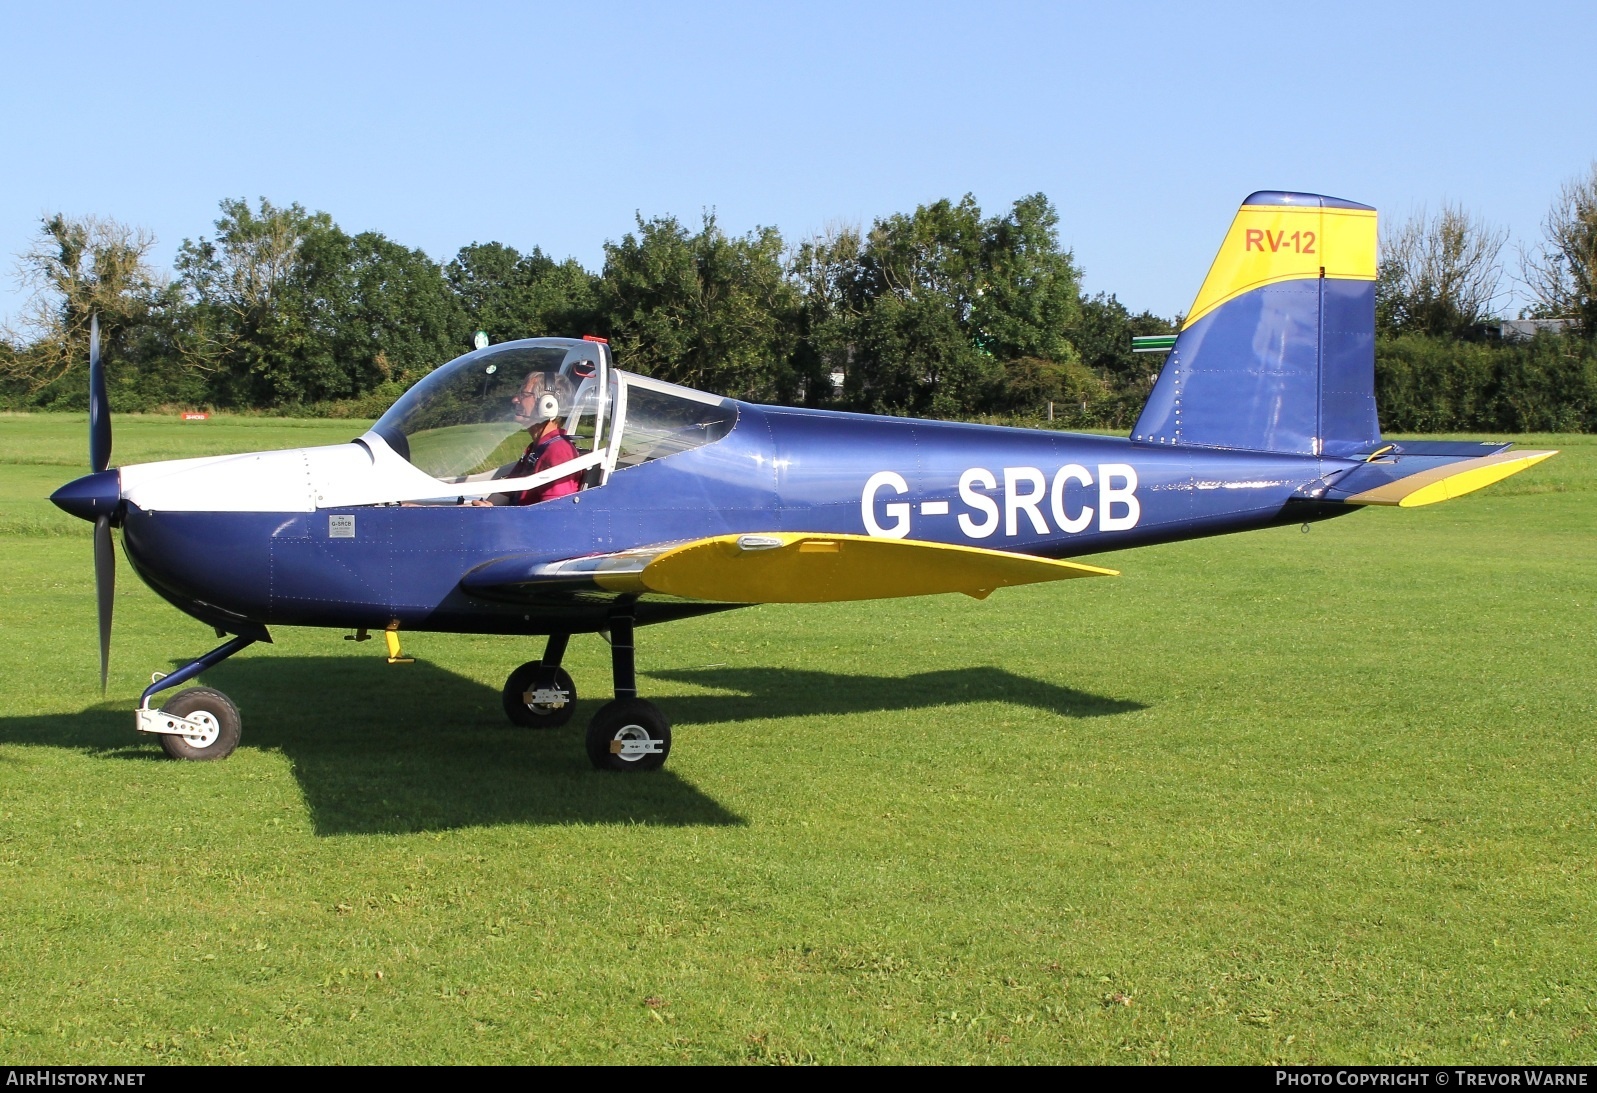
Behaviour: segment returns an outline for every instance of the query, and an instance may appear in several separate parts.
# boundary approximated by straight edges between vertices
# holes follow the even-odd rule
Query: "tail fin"
[[[1340,456],[1367,454],[1381,444],[1374,397],[1374,294],[1376,271],[1376,212],[1371,207],[1320,195],[1266,191],[1250,194],[1235,217],[1131,436],[1149,443]]]

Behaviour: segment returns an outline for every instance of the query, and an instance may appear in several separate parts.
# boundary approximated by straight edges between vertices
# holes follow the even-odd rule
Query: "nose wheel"
[[[262,628],[257,636],[238,636],[169,675],[157,677],[144,692],[134,716],[138,731],[158,735],[163,749],[170,758],[185,760],[218,760],[230,756],[241,741],[241,720],[237,707],[224,693],[208,687],[189,688],[173,695],[158,710],[150,707],[155,694],[188,681],[259,640],[271,640]]]
[[[159,712],[182,720],[171,724],[180,731],[167,731],[160,734],[161,747],[170,758],[185,760],[214,760],[226,758],[237,748],[241,735],[241,720],[236,705],[224,694],[211,688],[199,687],[182,691],[164,704]]]

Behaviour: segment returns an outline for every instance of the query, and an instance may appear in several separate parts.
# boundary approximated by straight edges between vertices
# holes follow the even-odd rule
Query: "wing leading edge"
[[[532,599],[590,591],[637,595],[651,593],[692,600],[727,603],[808,603],[891,598],[957,592],[983,599],[998,588],[1079,577],[1118,575],[1116,571],[1077,563],[980,548],[898,539],[815,533],[773,532],[720,536],[615,553],[550,562],[514,556],[494,560],[469,572],[460,583],[465,592],[497,598]]]

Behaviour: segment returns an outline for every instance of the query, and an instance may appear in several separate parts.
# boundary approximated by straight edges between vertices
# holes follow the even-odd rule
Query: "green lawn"
[[[161,602],[121,566],[109,696],[97,696],[90,539],[41,496],[86,468],[84,418],[0,416],[0,1058],[16,1063],[267,1062],[1590,1062],[1597,1053],[1597,739],[1592,645],[1597,629],[1597,437],[1520,438],[1565,454],[1501,485],[1444,505],[1103,556],[1124,577],[883,604],[756,608],[639,632],[643,690],[673,718],[676,741],[666,772],[616,777],[589,769],[579,730],[610,681],[601,640],[576,639],[567,665],[588,696],[567,730],[515,730],[498,709],[502,678],[542,645],[499,638],[410,635],[405,667],[329,631],[284,630],[206,677],[241,706],[244,746],[224,764],[177,764],[132,731],[131,709],[148,678],[214,645],[210,631]],[[362,423],[229,419],[193,424],[119,416],[115,462],[345,440]]]

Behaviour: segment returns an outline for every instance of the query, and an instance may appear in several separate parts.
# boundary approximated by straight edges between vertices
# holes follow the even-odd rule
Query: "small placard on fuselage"
[[[353,539],[355,535],[355,519],[353,515],[329,515],[329,538],[346,538]]]

